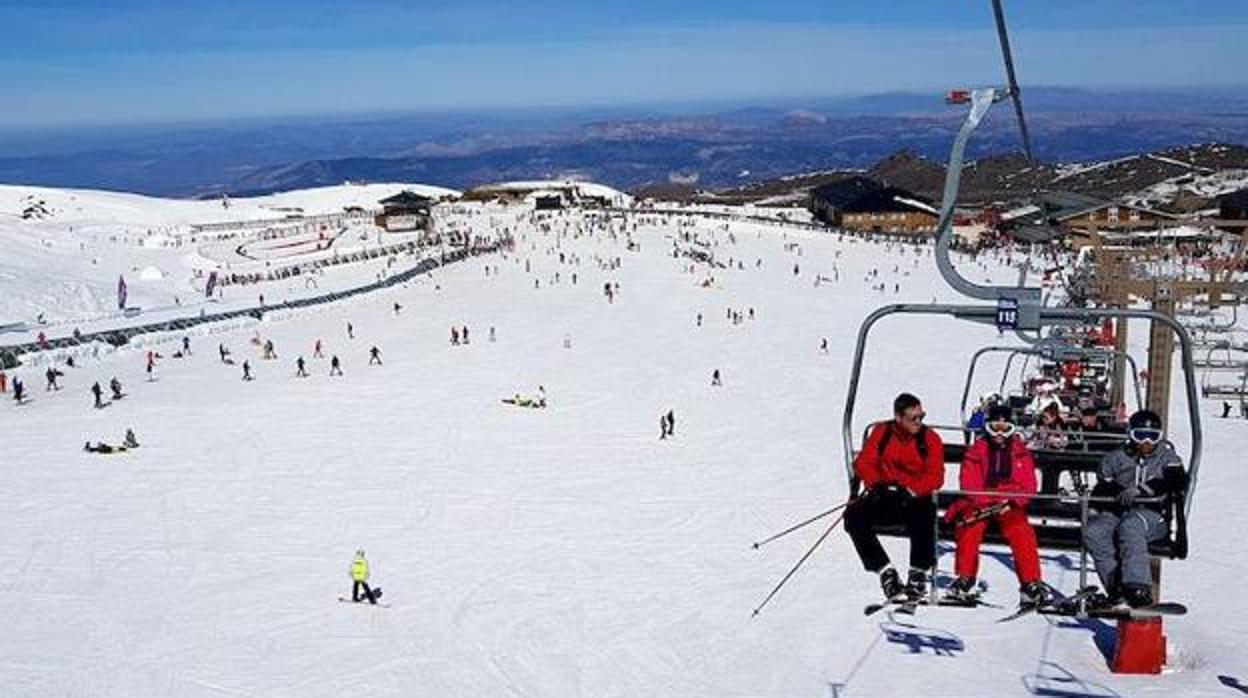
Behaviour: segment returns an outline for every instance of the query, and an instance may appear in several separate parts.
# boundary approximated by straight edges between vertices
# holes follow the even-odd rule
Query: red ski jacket
[[[966,450],[960,469],[960,487],[965,490],[994,491],[1024,494],[1031,494],[1037,492],[1037,485],[1034,460],[1020,437],[1012,436],[1004,449],[990,450],[987,438],[980,438]],[[1007,498],[978,495],[968,496],[973,506],[977,507],[1005,500]],[[1024,507],[1029,497],[1009,497],[1013,506]]]
[[[944,481],[944,466],[943,443],[933,429],[925,428],[920,434],[925,440],[926,458],[922,455],[916,438],[890,420],[875,425],[854,462],[855,473],[865,486],[869,488],[880,484],[895,484],[908,488],[917,496],[927,496],[942,486]],[[881,442],[887,437],[887,441],[881,450]]]

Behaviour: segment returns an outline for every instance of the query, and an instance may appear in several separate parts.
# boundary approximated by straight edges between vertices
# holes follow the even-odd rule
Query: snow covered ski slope
[[[1248,423],[1214,418],[1215,404],[1206,406],[1206,459],[1191,522],[1192,557],[1165,565],[1165,597],[1188,604],[1188,616],[1167,620],[1171,670],[1158,677],[1113,676],[1103,653],[1112,625],[1037,615],[1000,625],[1003,609],[920,607],[914,616],[861,613],[880,592],[838,530],[756,619],[750,611],[822,530],[818,525],[755,550],[750,543],[846,499],[839,423],[854,334],[863,316],[883,302],[957,301],[940,283],[927,248],[912,249],[750,224],[701,223],[694,228],[719,259],[741,261],[741,269],[712,269],[672,255],[676,222],[642,222],[628,250],[618,222],[610,235],[571,212],[521,227],[514,253],[452,267],[401,288],[216,334],[192,335],[193,355],[173,360],[174,343],[160,345],[155,381],[145,381],[143,344],[66,371],[61,392],[43,392],[39,369],[19,369],[33,398],[27,405],[0,404],[4,486],[0,488],[0,694],[7,696],[1006,696],[1229,696],[1248,681],[1248,614],[1233,602],[1248,575],[1242,544],[1248,476],[1236,454]],[[882,324],[873,336],[859,415],[886,416],[895,393],[908,389],[923,398],[931,422],[954,423],[967,363],[975,348],[999,340],[994,329],[929,319]],[[336,603],[350,589],[349,562],[363,547],[389,609]],[[986,545],[981,575],[990,585],[984,599],[1011,609],[1016,599],[1014,576],[1004,549]],[[1041,551],[1045,581],[1067,592],[1077,587],[1077,556]],[[130,396],[101,410],[91,408],[90,384],[117,375]],[[84,440],[116,442],[132,427],[142,447],[106,458],[81,451]],[[1000,261],[965,262],[974,277],[1015,278]],[[548,395],[547,409],[517,409],[500,399],[535,394],[540,384]],[[659,416],[674,411],[675,436],[660,441]],[[255,335],[273,341],[278,359],[262,360]],[[450,329],[470,328],[470,344],[450,345]],[[235,366],[217,360],[217,343],[230,347]],[[344,376],[328,377],[331,355],[341,357]],[[307,359],[309,378],[294,377],[299,355]],[[379,347],[384,364],[368,366],[370,347]],[[316,339],[324,341],[325,359],[311,357]],[[240,380],[244,358],[257,378]],[[603,285],[620,284],[610,303]]]

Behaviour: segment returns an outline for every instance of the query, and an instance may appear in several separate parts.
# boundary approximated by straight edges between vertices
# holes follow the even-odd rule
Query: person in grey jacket
[[[1171,496],[1182,496],[1187,486],[1188,478],[1181,459],[1167,440],[1160,417],[1152,411],[1142,409],[1131,416],[1128,425],[1128,442],[1121,448],[1105,455],[1099,467],[1092,497],[1113,498],[1114,503],[1092,502],[1093,511],[1083,532],[1084,544],[1091,555],[1109,601],[1125,600],[1132,608],[1153,604],[1148,544],[1169,534],[1165,513]]]

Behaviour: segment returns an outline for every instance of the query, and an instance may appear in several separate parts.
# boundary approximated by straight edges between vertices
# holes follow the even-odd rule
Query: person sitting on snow
[[[957,577],[949,589],[949,597],[971,602],[977,597],[976,586],[980,546],[990,521],[995,522],[1009,544],[1014,557],[1014,566],[1020,586],[1020,605],[1036,605],[1045,599],[1035,533],[1027,518],[1028,495],[1038,491],[1033,458],[1017,432],[1011,410],[1005,405],[993,405],[986,416],[983,436],[967,448],[961,465],[959,477],[961,490],[1001,492],[1003,496],[976,494],[957,499],[946,511],[945,520],[955,525],[956,556],[955,569]]]
[[[1097,483],[1092,492],[1093,498],[1112,498],[1113,502],[1095,501],[1090,505],[1095,509],[1083,531],[1084,544],[1092,557],[1106,596],[1105,603],[1114,603],[1121,599],[1134,608],[1153,604],[1148,544],[1167,536],[1168,528],[1165,514],[1169,497],[1178,498],[1179,512],[1189,479],[1181,459],[1167,440],[1161,418],[1152,410],[1139,410],[1128,420],[1128,441],[1121,448],[1105,455],[1097,471]]]

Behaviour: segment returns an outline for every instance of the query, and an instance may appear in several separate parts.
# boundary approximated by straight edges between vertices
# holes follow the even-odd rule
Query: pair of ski
[[[886,608],[892,608],[895,613],[906,615],[914,615],[919,606],[928,606],[933,605],[927,597],[917,598],[906,597],[901,599],[873,603],[866,606],[863,611],[865,616],[870,616]],[[972,608],[977,607],[1000,608],[1000,606],[983,600],[979,598],[967,599],[955,598],[946,596],[938,598],[935,606],[948,607]]]

